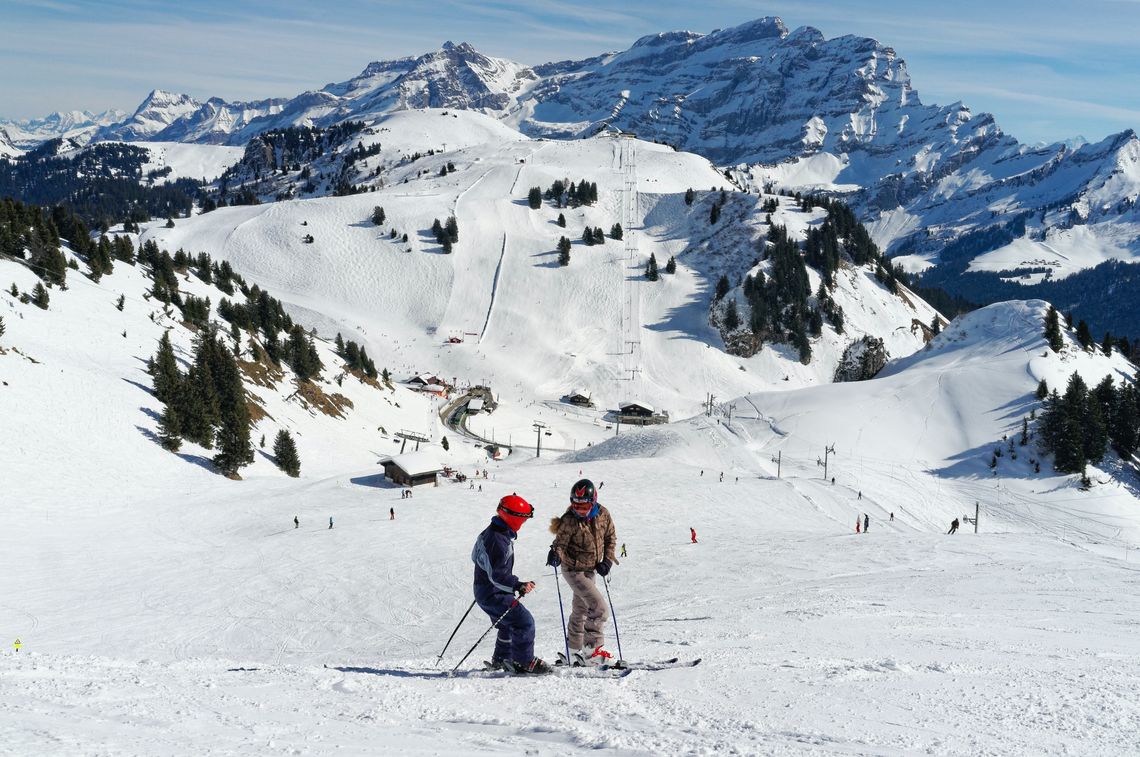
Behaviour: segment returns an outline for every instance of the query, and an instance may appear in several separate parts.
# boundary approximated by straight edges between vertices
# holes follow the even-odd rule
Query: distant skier
[[[703,468],[700,472],[700,476],[703,477]]]
[[[831,484],[834,485],[836,481],[835,477],[832,477],[831,480]]]
[[[330,530],[333,529],[333,518],[334,517],[330,516],[329,521],[329,528]]]
[[[621,550],[620,555],[623,558],[627,556],[626,546],[624,542],[621,546]]]
[[[860,519],[857,514],[856,521],[855,531],[857,534],[861,533],[861,519]]]
[[[890,514],[890,521],[894,522],[894,514],[892,511]]]
[[[955,534],[959,527],[959,520],[956,518],[952,520],[950,528],[947,534]]]
[[[493,667],[500,668],[519,674],[543,674],[552,671],[547,663],[534,655],[534,618],[519,600],[536,587],[533,581],[520,581],[513,573],[514,563],[514,541],[518,531],[527,520],[533,517],[533,507],[524,499],[515,493],[502,498],[490,523],[478,536],[471,554],[474,565],[474,596],[481,609],[493,620],[499,620],[496,643],[491,662]]]
[[[563,567],[563,576],[573,592],[572,610],[567,623],[568,645],[574,664],[592,665],[605,663],[612,655],[604,649],[604,629],[609,616],[606,601],[595,583],[595,573],[605,578],[615,563],[616,530],[610,512],[598,503],[595,487],[590,479],[581,479],[571,487],[570,505],[562,516],[551,519],[550,531],[556,536],[548,554],[547,565]]]
[[[865,513],[864,516],[863,529],[864,533],[869,532],[869,515]]]
[[[861,500],[862,498],[862,494],[859,490],[857,499]]]
[[[390,520],[395,520],[394,507],[390,507]]]
[[[722,482],[723,482],[724,473],[722,472],[721,472],[719,477],[719,481]]]
[[[295,529],[299,528],[299,517],[297,516],[296,515],[294,519]]]
[[[697,536],[694,528],[690,527],[691,537],[691,543],[695,544],[698,543]]]

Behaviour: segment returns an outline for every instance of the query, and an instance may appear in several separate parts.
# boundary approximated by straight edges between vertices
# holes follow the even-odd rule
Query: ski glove
[[[557,567],[561,565],[561,561],[555,549],[551,548],[548,553],[548,555],[546,563],[548,566]]]
[[[608,559],[604,559],[596,565],[596,572],[603,577],[607,576],[610,571],[612,564]]]

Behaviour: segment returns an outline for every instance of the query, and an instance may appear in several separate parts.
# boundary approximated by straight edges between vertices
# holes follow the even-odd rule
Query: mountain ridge
[[[897,50],[869,37],[845,35],[829,39],[810,25],[789,29],[779,17],[766,17],[705,34],[681,30],[644,35],[628,48],[587,58],[529,66],[485,55],[466,42],[449,42],[423,55],[369,63],[357,76],[288,98],[231,103],[214,97],[203,103],[156,89],[126,121],[98,128],[93,139],[173,141],[239,145],[265,130],[290,126],[326,126],[348,120],[372,121],[392,111],[428,107],[474,110],[503,121],[532,137],[572,139],[616,129],[697,153],[730,170],[743,185],[756,188],[765,184],[841,196],[870,228],[877,243],[913,273],[927,272],[939,285],[978,301],[1002,281],[1033,285],[1085,274],[1104,260],[1140,261],[1140,146],[1132,129],[1087,144],[1077,140],[1030,146],[1005,133],[992,113],[974,113],[960,101],[945,105],[924,105]],[[1003,243],[971,247],[966,269],[942,253],[952,247],[960,259],[970,239],[1003,238]],[[1125,315],[1106,322],[1106,327],[1136,331]],[[1083,295],[1068,305],[1078,311],[1095,305],[1095,297]]]

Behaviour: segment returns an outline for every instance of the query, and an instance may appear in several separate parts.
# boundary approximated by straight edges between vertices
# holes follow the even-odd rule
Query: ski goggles
[[[525,513],[513,510],[504,505],[500,504],[498,507],[498,511],[504,514],[525,519],[529,519],[534,517],[533,511]]]

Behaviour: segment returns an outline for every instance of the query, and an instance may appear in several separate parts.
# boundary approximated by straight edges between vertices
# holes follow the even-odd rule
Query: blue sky
[[[779,15],[790,28],[810,24],[829,37],[851,34],[873,37],[893,47],[906,62],[923,102],[944,104],[961,100],[976,112],[991,111],[1005,130],[1025,142],[1050,141],[1080,135],[1094,141],[1126,128],[1140,128],[1140,0],[1048,0],[866,1],[630,0],[436,0],[430,3],[384,0],[303,1],[297,0],[197,0],[174,3],[133,0],[0,0],[0,118],[27,118],[67,109],[133,109],[153,87],[184,92],[199,98],[251,99],[290,95],[352,77],[370,61],[423,53],[448,40],[469,42],[486,54],[532,63],[583,57],[625,47],[644,34],[677,29],[706,32],[767,15]]]

